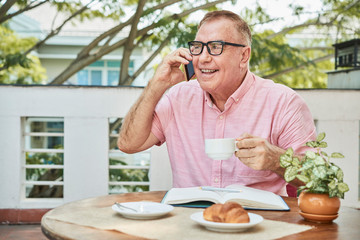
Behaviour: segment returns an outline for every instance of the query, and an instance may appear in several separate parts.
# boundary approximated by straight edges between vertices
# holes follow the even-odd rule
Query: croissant
[[[214,204],[211,206],[205,209],[203,213],[203,218],[208,221],[227,223],[249,223],[250,221],[247,211],[239,204],[235,202],[228,202],[224,204]]]

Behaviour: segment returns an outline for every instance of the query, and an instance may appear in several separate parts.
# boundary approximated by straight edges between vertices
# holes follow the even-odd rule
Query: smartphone
[[[187,80],[188,81],[194,76],[195,72],[194,73],[194,68],[191,60],[189,63],[190,64],[185,65],[185,69]]]

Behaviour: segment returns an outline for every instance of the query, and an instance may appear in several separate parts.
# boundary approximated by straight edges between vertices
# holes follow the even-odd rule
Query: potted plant
[[[340,202],[339,198],[343,199],[345,192],[349,191],[349,187],[343,180],[344,175],[341,168],[330,161],[331,158],[343,158],[344,156],[340,153],[335,152],[330,155],[320,150],[327,147],[327,143],[323,141],[325,137],[325,133],[320,133],[317,137],[316,141],[310,141],[306,143],[306,146],[313,148],[315,151],[307,151],[303,159],[299,159],[299,157],[295,156],[292,148],[289,148],[284,154],[280,156],[280,166],[286,169],[284,177],[285,181],[289,182],[297,178],[305,184],[298,188],[298,194],[300,193],[298,201],[299,207],[301,211],[300,214],[307,220],[319,222],[330,222],[336,218],[340,207]]]

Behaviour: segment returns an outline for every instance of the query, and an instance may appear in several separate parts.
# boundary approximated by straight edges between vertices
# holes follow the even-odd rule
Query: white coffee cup
[[[236,140],[233,138],[220,138],[218,139],[205,139],[205,151],[208,156],[214,160],[226,160],[230,158],[238,149],[236,146]]]

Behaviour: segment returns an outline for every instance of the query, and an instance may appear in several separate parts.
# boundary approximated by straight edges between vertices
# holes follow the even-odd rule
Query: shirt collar
[[[253,73],[252,73],[248,70],[242,83],[240,86],[230,97],[231,98],[235,101],[233,102],[238,102],[239,100],[243,98],[243,97],[248,91],[255,80],[255,77]]]
[[[252,73],[248,70],[242,83],[238,89],[231,95],[229,99],[232,98],[234,102],[239,102],[239,101],[247,92],[248,91],[255,80],[255,77],[253,73]],[[208,106],[212,108],[213,107],[213,103],[208,92],[205,92],[205,100]]]
[[[210,97],[210,94],[208,92],[204,91],[205,95],[205,100],[208,106],[211,108],[213,107],[213,103]]]

